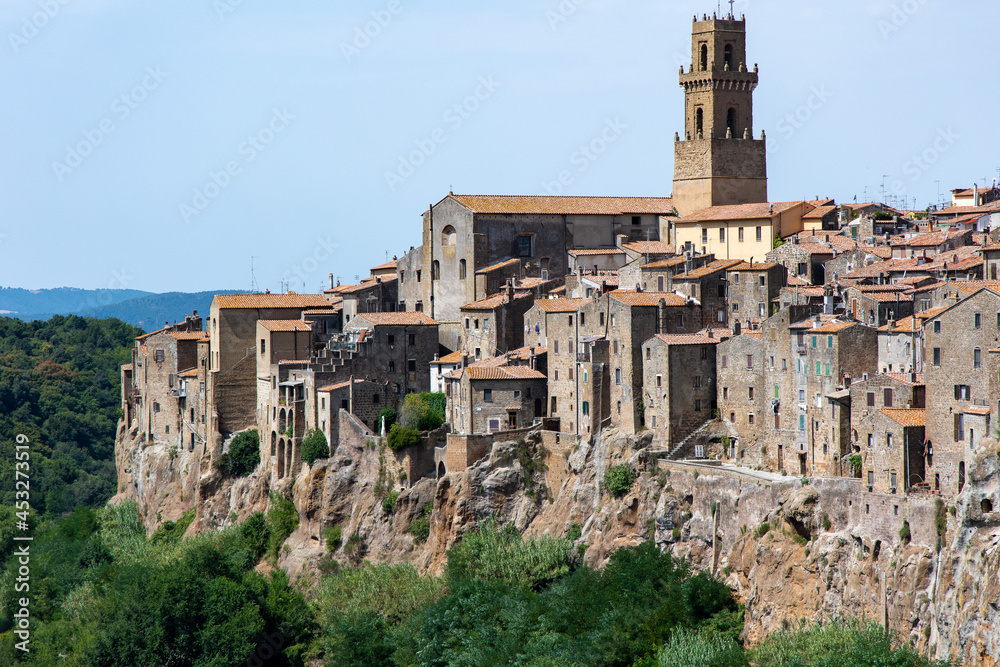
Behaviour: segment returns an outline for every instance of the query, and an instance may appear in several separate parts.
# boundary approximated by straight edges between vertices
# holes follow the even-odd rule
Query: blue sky
[[[600,0],[457,2],[395,0],[352,2],[233,0],[5,0],[0,6],[0,85],[6,93],[0,101],[0,285],[22,287],[124,287],[157,291],[249,288],[252,256],[259,288],[316,291],[332,272],[346,282],[420,241],[420,213],[448,193],[543,194],[565,169],[573,175],[564,194],[664,196],[671,193],[674,132],[683,130],[683,97],[677,81],[678,65],[689,60],[691,15],[715,10],[713,1]],[[769,194],[773,201],[829,196],[845,201],[880,198],[883,184],[922,208],[952,188],[998,178],[995,24],[1000,12],[996,2],[927,0],[814,2],[737,1],[736,12],[748,15],[749,60],[760,64],[760,84],[755,95],[755,131],[769,134]],[[604,134],[614,138],[600,154],[584,157],[580,149]]]

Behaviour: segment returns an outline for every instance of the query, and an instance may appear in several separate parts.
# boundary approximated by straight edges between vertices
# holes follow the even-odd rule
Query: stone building
[[[674,292],[687,296],[699,303],[704,318],[711,327],[728,328],[729,322],[727,292],[727,279],[729,270],[740,264],[741,260],[716,260],[702,267],[674,276],[670,283]]]
[[[775,238],[783,238],[796,235],[803,230],[802,216],[812,208],[804,201],[748,204],[729,206],[719,206],[692,213],[676,221],[678,251],[698,251],[704,254],[713,254],[720,259],[758,260],[777,261],[770,257]]]
[[[681,443],[685,438],[714,417],[717,408],[716,377],[716,347],[720,341],[717,337],[703,334],[671,335],[657,334],[642,344],[642,364],[643,382],[641,388],[640,422],[653,431],[655,441],[671,448]]]
[[[767,202],[766,148],[763,133],[759,140],[753,138],[753,92],[759,82],[756,65],[751,72],[747,60],[745,20],[730,15],[723,19],[705,17],[693,23],[691,68],[686,72],[681,67],[680,84],[685,92],[685,127],[683,137],[677,135],[675,143],[675,169],[673,190],[678,210],[683,217],[713,206]],[[678,242],[682,243],[680,232],[678,228]]]
[[[924,471],[925,409],[880,409],[867,413],[856,425],[860,440],[861,472],[862,482],[868,493],[894,494],[902,493],[924,482]]]
[[[543,417],[547,388],[546,375],[530,366],[518,365],[491,366],[474,364],[463,369],[458,369],[446,375],[447,419],[454,432],[463,435],[481,434],[520,429],[530,426]]]
[[[753,465],[761,465],[760,449],[766,421],[773,414],[771,398],[765,384],[765,358],[763,337],[760,332],[744,332],[718,344],[716,351],[717,371],[717,398],[720,415],[729,421],[738,434],[736,445],[737,458]]]
[[[673,290],[673,281],[676,276],[696,270],[716,261],[714,255],[701,255],[694,252],[681,256],[662,259],[648,263],[639,260],[632,262],[619,270],[619,285],[629,289],[641,288],[646,291],[668,292]]]
[[[379,276],[341,290],[339,294],[342,298],[342,310],[344,323],[348,322],[360,313],[396,312],[398,304],[398,287],[395,272],[389,277]]]
[[[990,353],[1000,335],[1000,293],[991,289],[981,289],[962,301],[927,319],[924,328],[924,374],[927,387],[927,445],[925,456],[928,483],[932,488],[950,496],[961,491],[966,481],[966,461],[982,439],[991,437],[997,413],[991,409],[998,406],[997,382],[999,355]]]
[[[505,291],[461,307],[462,328],[460,353],[476,360],[488,359],[523,346],[525,335],[524,315],[534,304],[533,295],[516,296],[512,285],[508,285]]]
[[[727,298],[729,310],[729,322],[734,323],[739,322],[743,328],[754,330],[760,328],[761,323],[773,314],[777,307],[775,300],[779,298],[787,280],[787,270],[783,265],[772,263],[762,263],[742,262],[727,269]]]
[[[530,276],[545,279],[566,275],[568,251],[577,248],[616,248],[616,238],[622,234],[633,239],[659,239],[661,218],[673,214],[673,202],[668,198],[466,196],[450,194],[423,214],[423,243],[397,262],[400,302],[409,310],[422,310],[441,323],[442,345],[451,351],[460,348],[460,307],[488,296],[476,292],[477,274],[486,268],[514,260],[520,277]],[[498,275],[497,282],[502,287],[505,275]]]
[[[276,380],[272,375],[272,367],[283,360],[309,360],[313,352],[313,343],[312,328],[304,320],[258,320],[256,324],[257,355],[256,372],[257,400],[257,424],[267,424],[271,421],[268,414],[272,393],[276,385]],[[266,426],[263,432],[268,432]]]
[[[797,237],[766,254],[766,261],[783,265],[787,270],[789,276],[795,276],[801,278],[811,285],[823,285],[826,281],[825,264],[838,253],[835,249],[822,243],[813,242],[801,243]]]
[[[561,319],[565,319],[576,314],[579,309],[591,303],[591,299],[579,299],[562,298],[558,299],[547,299],[537,300],[524,315],[524,345],[549,349],[548,338],[548,328],[550,323],[554,324]]]
[[[389,408],[399,413],[402,402],[400,394],[392,385],[356,378],[318,388],[317,417],[315,427],[323,432],[333,452],[339,441],[338,412],[343,409],[356,417],[376,434],[381,434],[381,426],[378,420],[379,413],[384,409]]]
[[[926,320],[943,311],[947,307],[942,307],[922,311],[917,314],[887,324],[879,328],[879,373],[922,373],[924,368],[924,357],[923,328]]]
[[[844,299],[846,307],[852,318],[875,327],[880,327],[894,321],[901,320],[913,314],[913,297],[905,286],[887,285],[868,286],[854,285],[844,290]]]
[[[463,355],[461,351],[457,351],[433,360],[429,363],[431,375],[430,382],[430,389],[431,393],[444,393],[446,384],[444,376],[452,371],[462,367]]]
[[[338,381],[342,381],[345,372],[348,368],[351,375],[390,384],[399,389],[401,394],[427,392],[430,388],[430,363],[439,353],[439,338],[438,323],[423,313],[415,312],[397,312],[393,313],[361,313],[345,326],[345,334],[365,332],[359,342],[364,349],[357,349],[344,370],[336,371],[339,376]]]
[[[798,377],[798,428],[794,442],[796,459],[793,468],[797,474],[847,476],[842,459],[850,453],[851,407],[847,380],[875,373],[878,364],[877,345],[877,330],[852,321],[845,321],[825,315],[811,318],[792,326],[796,356],[796,373]]]

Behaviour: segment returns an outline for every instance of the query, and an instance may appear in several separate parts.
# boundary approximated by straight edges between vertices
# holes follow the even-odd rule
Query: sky
[[[449,193],[669,196],[672,186],[674,132],[683,132],[683,95],[677,81],[679,66],[689,67],[692,16],[716,11],[718,2],[675,0],[480,0],[476,2],[193,0],[3,0],[0,11],[0,286],[31,288],[126,288],[159,292],[222,289],[320,290],[332,273],[345,283],[421,241],[421,213]],[[735,13],[747,15],[749,61],[760,65],[760,83],[755,93],[755,133],[767,132],[770,200],[834,197],[839,203],[896,197],[922,209],[955,188],[991,183],[999,174],[995,31],[1000,5],[985,0],[809,1],[736,0]]]

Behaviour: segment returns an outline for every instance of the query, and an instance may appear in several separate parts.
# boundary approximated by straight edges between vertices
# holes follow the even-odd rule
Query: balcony
[[[577,353],[577,362],[582,363],[591,363],[591,354],[588,350],[588,352],[581,352]]]

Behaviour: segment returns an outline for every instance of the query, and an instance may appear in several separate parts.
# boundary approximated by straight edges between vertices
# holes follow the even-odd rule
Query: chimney
[[[330,272],[329,277],[329,281],[330,289],[334,289],[335,285],[334,284],[334,274]]]
[[[665,300],[661,298],[658,303],[658,313],[659,317],[658,326],[658,333],[666,333],[667,329],[667,308]]]
[[[469,364],[469,356],[463,353],[462,357],[462,361],[461,366],[464,370]]]

